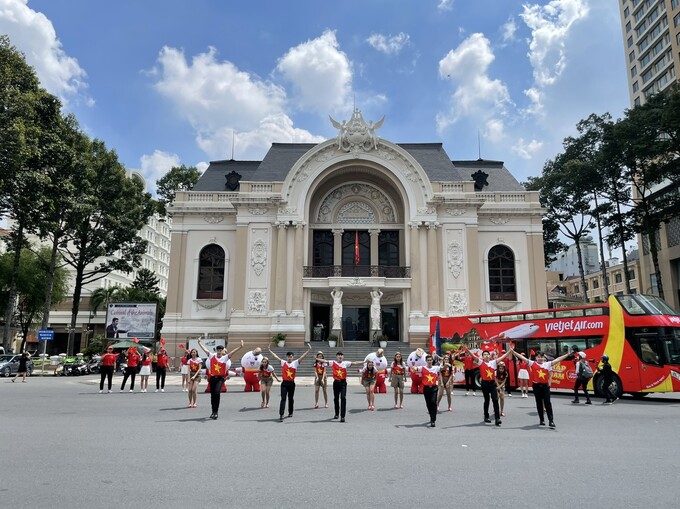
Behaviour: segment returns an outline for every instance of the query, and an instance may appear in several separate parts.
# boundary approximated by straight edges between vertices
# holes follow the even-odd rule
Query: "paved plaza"
[[[596,399],[592,406],[572,405],[568,394],[553,395],[556,429],[539,428],[532,395],[526,400],[516,395],[506,400],[506,415],[500,428],[482,423],[482,396],[466,397],[461,389],[454,390],[454,412],[440,412],[436,428],[431,428],[422,395],[406,395],[404,409],[395,411],[391,393],[376,395],[376,411],[368,411],[365,396],[356,379],[349,382],[347,423],[335,422],[332,409],[313,409],[313,388],[307,378],[298,383],[294,416],[278,423],[279,386],[273,386],[271,409],[260,409],[259,394],[242,392],[242,380],[228,381],[229,392],[223,394],[219,420],[210,420],[209,394],[199,394],[198,409],[187,409],[187,395],[179,390],[179,375],[171,374],[165,393],[155,393],[152,375],[149,393],[119,393],[120,376],[114,377],[114,393],[98,394],[98,375],[79,378],[31,377],[26,384],[0,378],[0,426],[3,431],[0,507],[146,508],[177,507],[374,507],[379,506],[452,507],[595,507],[604,508],[675,507],[680,494],[677,479],[679,463],[678,428],[680,397],[666,394],[637,401],[627,397],[608,407]]]

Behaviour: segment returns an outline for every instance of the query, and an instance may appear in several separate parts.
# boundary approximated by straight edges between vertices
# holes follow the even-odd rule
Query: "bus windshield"
[[[670,364],[674,364],[676,365],[680,364],[680,328],[668,328],[662,336],[662,340],[665,345],[666,355]]]
[[[638,295],[629,295],[617,296],[617,298],[628,314],[633,315],[669,315],[676,316],[680,314],[672,308],[664,301],[658,297],[636,294]]]

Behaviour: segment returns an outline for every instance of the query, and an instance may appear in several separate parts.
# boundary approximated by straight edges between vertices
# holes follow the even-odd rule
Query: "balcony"
[[[411,278],[410,267],[389,266],[345,265],[334,265],[330,266],[304,266],[304,277],[318,278],[341,277],[372,277],[395,278]]]

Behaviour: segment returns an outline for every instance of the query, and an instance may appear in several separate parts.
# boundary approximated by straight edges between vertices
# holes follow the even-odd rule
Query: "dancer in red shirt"
[[[327,381],[326,367],[327,363],[325,361],[323,352],[319,351],[316,355],[314,364],[315,374],[314,384],[315,390],[315,402],[314,409],[318,408],[319,392],[322,391],[324,399],[325,408],[328,408]]]
[[[286,404],[286,398],[288,401],[288,417],[292,417],[294,409],[295,378],[299,363],[311,350],[311,345],[307,343],[308,350],[301,355],[298,359],[294,359],[294,352],[287,352],[285,361],[279,357],[269,349],[270,354],[275,358],[280,361],[282,367],[281,400],[279,410],[279,421],[282,423]]]
[[[400,352],[396,352],[393,361],[391,365],[389,381],[394,390],[394,409],[399,408],[403,409],[404,388],[407,368],[406,362],[404,361]]]
[[[141,359],[141,358],[135,347],[129,347],[127,354],[127,367],[126,367],[120,391],[123,392],[125,388],[126,383],[129,377],[131,378],[130,392],[134,392],[135,379],[137,372],[137,368]]]
[[[344,361],[344,356],[343,352],[336,352],[336,360],[332,360],[328,361],[328,365],[332,370],[334,380],[333,385],[334,402],[335,414],[333,419],[340,418],[340,422],[345,422],[346,409],[347,373],[347,369],[354,365],[361,365],[364,361]]]
[[[425,400],[427,409],[430,416],[430,427],[435,427],[437,411],[438,380],[441,366],[433,366],[433,356],[430,354],[426,354],[425,358],[426,362],[426,366],[417,366],[410,369],[416,371],[422,375],[423,393]]]
[[[212,353],[205,347],[200,338],[197,342],[199,346],[208,357],[206,364],[207,370],[210,376],[209,380],[209,384],[211,396],[211,405],[212,411],[210,418],[214,420],[218,418],[221,390],[225,382],[231,362],[230,357],[244,346],[243,340],[240,341],[240,345],[227,353],[223,345],[217,345],[215,348],[216,352]]]
[[[161,347],[159,351],[157,356],[156,375],[156,388],[155,392],[159,391],[164,392],[164,388],[169,358],[165,349],[166,348]]]
[[[483,407],[484,413],[484,423],[490,423],[489,407],[490,399],[493,403],[495,422],[495,426],[499,426],[503,423],[500,418],[500,413],[497,389],[495,378],[495,373],[497,366],[497,362],[501,361],[507,357],[512,350],[512,348],[496,359],[491,359],[491,355],[489,351],[483,351],[481,358],[469,351],[468,347],[463,344],[463,348],[469,355],[473,355],[473,360],[475,360],[480,369],[481,382],[484,399],[484,403]]]

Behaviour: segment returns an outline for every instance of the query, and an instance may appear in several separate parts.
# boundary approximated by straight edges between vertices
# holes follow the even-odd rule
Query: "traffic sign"
[[[38,331],[38,340],[41,341],[49,341],[54,340],[54,330],[48,329],[43,329]]]

